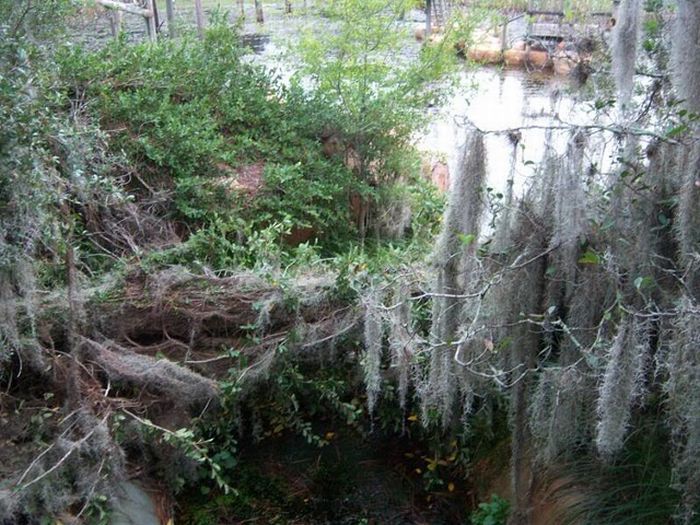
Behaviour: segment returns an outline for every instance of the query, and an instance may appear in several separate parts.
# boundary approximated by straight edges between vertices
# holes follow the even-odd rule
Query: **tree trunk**
[[[194,0],[195,14],[197,29],[200,38],[203,37],[205,24],[204,11],[203,12],[202,0]]]
[[[426,43],[431,35],[431,26],[432,8],[432,4],[433,0],[426,0],[426,19],[425,38]]]
[[[176,38],[175,17],[174,0],[166,0],[166,13],[167,17],[169,34],[171,38]]]
[[[291,14],[292,12],[292,5],[291,0],[285,0],[285,13],[287,14]]]
[[[145,17],[149,38],[153,43],[157,38],[157,28],[156,23],[155,4],[154,0],[147,0],[146,4],[148,9],[150,12],[149,16]]]
[[[255,4],[256,20],[259,23],[264,23],[264,17],[263,8],[261,0],[255,0]]]
[[[121,10],[116,9],[114,10],[110,10],[109,14],[110,18],[110,22],[112,33],[114,38],[117,38],[121,32],[122,26],[123,14]]]
[[[152,1],[153,13],[153,18],[155,31],[157,34],[160,30],[160,21],[157,2],[156,0],[150,0]]]

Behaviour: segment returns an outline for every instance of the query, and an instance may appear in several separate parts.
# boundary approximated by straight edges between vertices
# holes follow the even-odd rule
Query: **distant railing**
[[[121,33],[122,19],[124,13],[140,16],[145,20],[149,39],[155,42],[160,26],[157,0],[95,0],[95,2],[110,11],[110,20],[114,37]],[[206,20],[202,0],[194,0],[194,12],[197,29],[201,38],[206,26]],[[168,31],[171,37],[176,37],[175,10],[175,0],[165,0]],[[264,23],[263,5],[261,0],[250,0],[254,3],[256,20],[260,23]],[[451,4],[451,0],[438,0],[439,16],[443,16],[445,5]],[[292,12],[293,0],[284,0],[284,11],[288,14]],[[242,15],[244,11],[245,0],[235,0]],[[307,7],[307,0],[303,0],[303,8]],[[234,0],[228,0],[232,4]]]

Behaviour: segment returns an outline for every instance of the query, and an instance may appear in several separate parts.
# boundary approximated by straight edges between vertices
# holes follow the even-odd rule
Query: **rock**
[[[545,51],[540,51],[530,50],[526,52],[526,61],[528,66],[543,69],[551,65],[549,54]]]
[[[506,65],[510,67],[521,67],[526,64],[527,51],[518,49],[507,49],[503,54],[503,58]]]
[[[467,58],[479,63],[492,64],[497,64],[502,62],[503,58],[500,50],[493,48],[482,48],[477,47],[471,48],[467,51]]]
[[[552,63],[555,74],[563,76],[568,76],[572,71],[576,65],[576,61],[569,57],[565,54],[561,54],[557,53],[552,59]]]

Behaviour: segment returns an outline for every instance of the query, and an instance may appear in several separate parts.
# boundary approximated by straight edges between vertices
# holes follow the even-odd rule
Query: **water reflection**
[[[468,129],[474,126],[486,133],[487,169],[487,183],[495,193],[505,193],[511,179],[515,196],[523,195],[549,147],[558,154],[564,154],[571,133],[566,124],[579,125],[592,124],[594,118],[577,87],[567,79],[536,71],[490,67],[469,68],[465,67],[460,74],[458,85],[453,94],[442,107],[431,109],[430,124],[415,136],[417,146],[433,158],[442,159],[447,163],[450,175],[457,173],[460,148],[464,142]],[[298,66],[298,58],[288,51],[288,45],[281,44],[272,38],[251,59],[271,70],[283,83],[287,83]],[[587,149],[588,163],[601,167],[610,165],[610,148],[601,147],[611,140],[609,135],[589,138],[592,147]],[[519,129],[519,138],[514,158],[514,145],[505,130]],[[418,48],[419,44],[414,42],[406,48]],[[551,126],[562,129],[547,130]]]
[[[574,126],[591,125],[601,118],[594,114],[584,96],[569,79],[539,73],[490,67],[461,72],[461,82],[453,97],[441,108],[435,111],[434,118],[424,134],[417,136],[417,144],[421,149],[446,159],[451,174],[457,173],[459,152],[469,128],[476,127],[486,133],[487,168],[487,184],[496,192],[504,193],[511,179],[515,196],[522,195],[532,177],[536,176],[538,168],[549,147],[557,155],[564,154]],[[590,131],[588,135],[589,146],[586,150],[586,163],[604,172],[610,168],[615,150],[611,133]],[[504,131],[518,129],[518,142],[514,152],[512,138]]]
[[[527,129],[527,126],[549,126],[556,115],[571,118],[574,112],[574,99],[567,94],[569,87],[566,81],[541,75],[529,74],[525,71],[496,68],[481,68],[476,70],[462,73],[460,86],[450,101],[437,112],[425,135],[418,138],[418,144],[421,149],[435,153],[446,158],[451,174],[456,173],[460,147],[469,128],[473,125],[486,133],[487,167],[487,184],[499,192],[505,192],[508,181],[512,176],[515,194],[521,194],[549,145],[559,152],[566,142],[559,134],[549,134],[542,128]],[[497,132],[519,128],[520,138],[517,148],[516,163],[512,163],[513,143],[507,134]]]

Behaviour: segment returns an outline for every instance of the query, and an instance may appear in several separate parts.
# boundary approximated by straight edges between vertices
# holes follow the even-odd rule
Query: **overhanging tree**
[[[425,120],[425,108],[445,92],[445,87],[434,83],[449,71],[455,59],[448,39],[437,45],[422,47],[417,61],[410,59],[405,49],[410,41],[406,27],[400,21],[402,14],[413,3],[408,0],[331,0],[325,9],[333,24],[331,30],[321,32],[309,30],[304,34],[298,47],[303,63],[299,78],[310,77],[314,84],[315,94],[326,102],[334,114],[333,129],[329,131],[339,140],[347,160],[360,180],[373,187],[393,177],[392,161],[398,153],[409,145],[412,134]],[[359,220],[360,234],[364,240],[368,199],[363,197]]]

